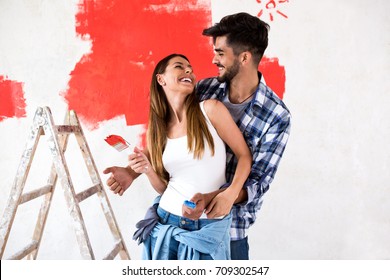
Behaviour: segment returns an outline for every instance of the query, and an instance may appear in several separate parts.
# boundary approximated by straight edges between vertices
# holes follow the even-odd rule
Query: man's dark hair
[[[268,37],[269,25],[258,18],[247,13],[237,13],[223,17],[219,23],[217,23],[211,27],[204,29],[202,34],[204,35],[213,37],[213,40],[215,44],[216,37],[225,36],[227,37],[227,45],[232,48],[235,55],[238,55],[244,51],[249,51],[253,55],[254,61],[257,65],[259,63],[268,45]]]

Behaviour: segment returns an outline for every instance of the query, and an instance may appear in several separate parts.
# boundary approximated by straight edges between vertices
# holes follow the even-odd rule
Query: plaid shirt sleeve
[[[255,222],[257,212],[261,207],[263,199],[263,195],[267,192],[274,177],[287,143],[289,137],[291,124],[291,115],[284,103],[267,87],[263,84],[260,84],[256,96],[238,124],[251,151],[253,158],[251,172],[244,186],[247,191],[248,199],[243,203],[234,205],[232,210],[233,216],[231,231],[231,236],[232,240],[237,240],[245,238],[247,229]],[[228,164],[229,175],[234,174],[235,167],[233,163],[230,168]]]
[[[208,78],[201,80],[197,83],[196,88],[196,92],[200,101],[206,100],[209,99],[217,99],[221,100],[222,96],[224,93],[225,85],[218,82],[217,79],[213,78]]]
[[[246,188],[248,195],[248,199],[244,204],[258,204],[258,202],[269,189],[269,187],[275,175],[278,166],[286,146],[290,131],[290,114],[286,110],[280,115],[276,115],[265,132],[258,131],[258,128],[263,126],[257,123],[265,121],[260,117],[254,120],[252,127],[246,128],[252,132],[250,133],[245,132],[244,134],[249,145],[253,156],[253,159],[251,172],[244,186]]]

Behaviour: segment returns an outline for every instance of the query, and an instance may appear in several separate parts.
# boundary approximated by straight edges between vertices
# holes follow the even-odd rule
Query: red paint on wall
[[[279,98],[283,99],[284,94],[285,90],[285,83],[286,79],[285,72],[285,68],[279,64],[279,59],[277,58],[272,58],[266,57],[264,56],[261,61],[260,65],[259,66],[259,71],[263,73],[264,79],[266,83],[279,97]]]
[[[26,106],[23,89],[23,84],[20,82],[9,80],[5,76],[0,76],[0,122],[7,118],[17,117],[18,118],[26,116],[25,106]]]
[[[96,128],[101,121],[109,120],[117,116],[125,115],[127,125],[146,124],[148,116],[148,96],[151,74],[155,65],[160,59],[173,52],[185,54],[190,60],[198,79],[215,75],[217,71],[215,66],[211,63],[213,54],[210,38],[201,35],[203,29],[211,25],[211,4],[203,0],[182,1],[178,0],[115,0],[85,0],[79,3],[79,11],[76,16],[76,30],[81,37],[91,41],[91,52],[84,55],[70,74],[70,79],[67,90],[63,95],[67,101],[70,109],[74,109],[91,128]],[[285,79],[284,68],[279,65],[277,59],[264,58],[260,67],[267,83],[279,96],[283,97]]]
[[[193,1],[141,0],[136,1],[118,0],[102,0],[98,1],[86,0],[81,2],[79,11],[76,17],[76,29],[79,34],[92,42],[91,53],[85,55],[77,64],[72,72],[68,90],[64,95],[70,109],[74,109],[80,115],[92,126],[97,126],[100,121],[108,120],[120,115],[125,115],[128,125],[143,124],[147,122],[148,112],[148,95],[151,75],[155,65],[160,59],[173,52],[185,54],[190,60],[199,78],[209,76],[216,71],[211,64],[212,55],[211,40],[201,35],[202,30],[211,24],[211,7],[204,4],[205,1]]]

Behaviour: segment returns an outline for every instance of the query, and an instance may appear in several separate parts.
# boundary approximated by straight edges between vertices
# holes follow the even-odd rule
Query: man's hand
[[[204,211],[206,206],[206,199],[204,195],[200,193],[197,193],[189,200],[195,203],[196,203],[196,207],[193,209],[183,204],[182,209],[182,216],[188,218],[192,220],[197,220],[200,218]]]
[[[107,178],[106,184],[114,194],[119,194],[121,197],[124,193],[132,183],[134,179],[126,168],[124,167],[113,166],[113,167],[106,168],[102,173],[107,174],[111,173],[111,175],[108,180]]]
[[[229,214],[235,201],[237,197],[237,195],[232,193],[229,189],[226,189],[214,197],[207,207],[205,211],[206,214],[208,219],[213,219],[217,217],[225,216]]]

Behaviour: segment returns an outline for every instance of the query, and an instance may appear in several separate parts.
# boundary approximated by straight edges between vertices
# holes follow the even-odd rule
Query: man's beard
[[[218,76],[217,79],[220,83],[229,82],[237,75],[239,71],[240,65],[237,59],[235,59],[232,66],[228,68],[225,68],[225,72],[222,76]],[[218,65],[216,66],[220,66],[222,65]]]

